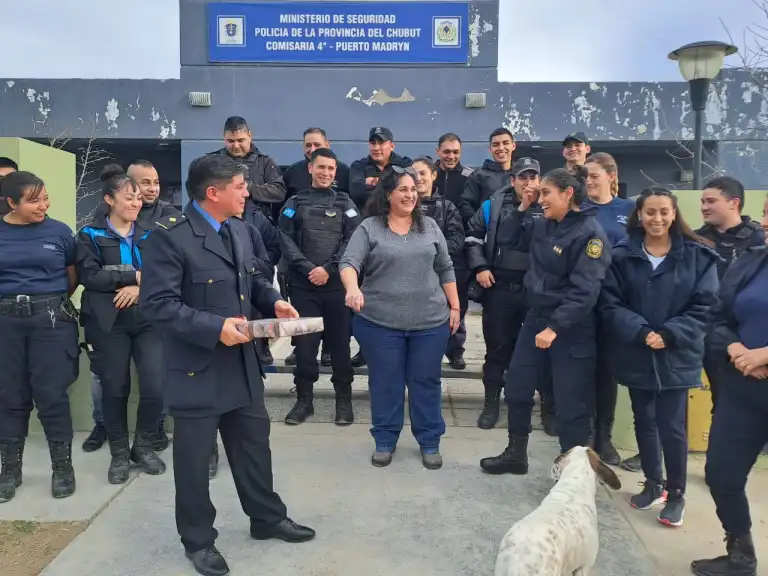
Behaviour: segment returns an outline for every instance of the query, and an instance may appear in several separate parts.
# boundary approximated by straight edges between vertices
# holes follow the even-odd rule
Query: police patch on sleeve
[[[292,208],[288,207],[284,209],[282,213],[288,218],[293,218],[295,214],[295,210]]]
[[[357,210],[354,208],[349,208],[345,213],[348,218],[353,218],[357,216],[358,214]]]
[[[594,259],[598,259],[602,256],[603,250],[603,242],[599,239],[591,239],[587,244],[586,248],[586,252],[587,256]]]

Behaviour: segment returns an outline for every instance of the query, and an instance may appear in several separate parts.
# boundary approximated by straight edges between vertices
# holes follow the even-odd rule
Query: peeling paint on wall
[[[29,102],[34,103],[35,101],[36,90],[29,88],[31,89],[27,89],[26,93],[27,99],[28,97]]]
[[[104,116],[108,123],[108,130],[115,129],[115,131],[118,127],[116,121],[120,114],[119,106],[116,99],[112,98],[107,103],[106,111]]]
[[[590,103],[587,98],[585,91],[582,91],[580,96],[576,97],[573,101],[571,117],[571,124],[583,123],[588,127],[591,127],[592,117],[595,112],[599,112],[598,108]]]
[[[370,107],[375,104],[384,105],[390,103],[399,103],[412,102],[416,100],[407,88],[403,90],[400,96],[396,97],[391,96],[383,89],[374,89],[370,98],[364,99],[360,91],[357,87],[352,87],[346,95],[347,99],[358,101]]]
[[[494,28],[491,22],[482,19],[477,11],[473,10],[470,16],[469,33],[470,49],[472,57],[478,57],[480,54],[480,41],[482,36],[486,33],[491,32]]]
[[[13,88],[13,87],[15,84],[16,83],[12,80],[8,80],[6,83],[7,87],[9,88]]]
[[[534,98],[531,98],[526,111],[521,111],[517,109],[517,104],[510,99],[505,104],[505,100],[502,96],[500,108],[506,109],[502,126],[508,129],[511,133],[517,137],[519,135],[525,136],[527,140],[536,141],[541,139],[536,135],[533,123]]]

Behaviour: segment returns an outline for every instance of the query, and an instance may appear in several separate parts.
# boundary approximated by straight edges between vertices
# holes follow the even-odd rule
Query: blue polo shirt
[[[0,218],[0,295],[5,296],[23,295],[62,294],[68,292],[69,284],[66,268],[75,264],[76,241],[71,229],[64,223],[47,217],[43,222],[24,225],[9,224]]]
[[[596,219],[603,229],[612,245],[623,239],[627,236],[627,232],[626,225],[629,217],[637,204],[632,200],[618,197],[614,197],[611,201],[605,204],[599,204],[587,199],[581,204],[584,206],[594,206],[596,209],[595,215]]]

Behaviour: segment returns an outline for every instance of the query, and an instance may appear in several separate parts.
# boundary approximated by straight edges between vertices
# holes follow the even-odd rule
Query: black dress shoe
[[[257,530],[251,529],[251,537],[256,540],[279,539],[286,542],[297,543],[305,542],[314,539],[316,534],[314,530],[308,527],[297,524],[289,518],[286,518],[273,527],[266,530]]]
[[[214,545],[209,547],[192,553],[185,552],[186,556],[192,563],[197,572],[205,576],[227,576],[230,572],[228,565],[224,558]]]

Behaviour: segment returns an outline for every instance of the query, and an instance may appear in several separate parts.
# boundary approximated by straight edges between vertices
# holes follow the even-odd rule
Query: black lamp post
[[[678,61],[681,74],[689,84],[689,88],[691,104],[695,114],[693,181],[693,190],[701,190],[702,170],[703,136],[704,114],[711,81],[717,76],[723,66],[725,57],[737,53],[737,47],[723,42],[713,41],[704,41],[685,45],[670,53],[668,59]]]

